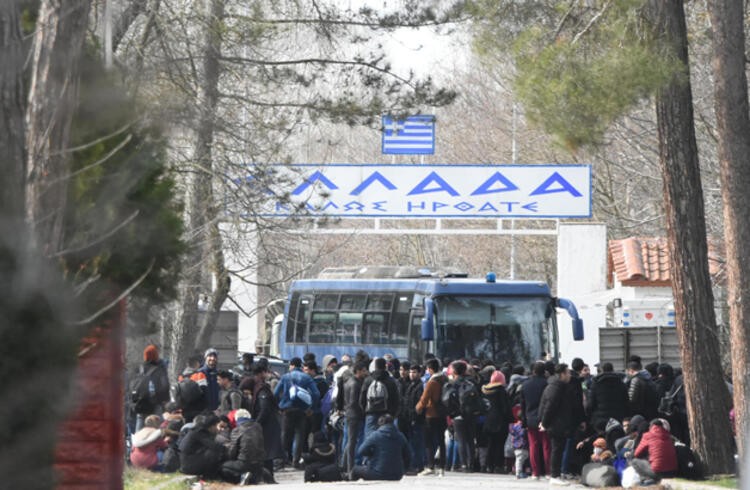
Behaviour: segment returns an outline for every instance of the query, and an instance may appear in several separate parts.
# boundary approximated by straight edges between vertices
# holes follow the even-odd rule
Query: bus
[[[371,278],[327,278],[296,280],[291,284],[279,339],[279,351],[282,358],[301,357],[309,351],[319,359],[329,353],[337,357],[364,349],[371,357],[389,354],[401,360],[421,360],[427,351],[442,359],[490,359],[496,362],[508,361],[526,366],[542,358],[558,360],[557,308],[566,309],[572,321],[574,340],[583,340],[583,324],[572,302],[552,296],[549,286],[545,282],[523,281],[497,281],[490,272],[484,280],[461,277]]]

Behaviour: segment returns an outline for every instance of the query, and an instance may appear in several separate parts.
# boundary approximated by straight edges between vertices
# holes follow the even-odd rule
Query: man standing
[[[143,352],[144,361],[134,379],[131,397],[136,418],[135,431],[139,431],[144,425],[145,418],[152,414],[161,414],[164,404],[170,400],[170,386],[164,361],[159,358],[158,348],[154,345],[148,345]]]
[[[320,394],[312,378],[302,371],[302,360],[296,356],[290,360],[289,372],[282,376],[275,388],[274,395],[278,401],[279,408],[282,412],[282,437],[284,450],[287,458],[292,457],[292,463],[295,468],[301,468],[300,459],[304,446],[307,424],[307,417],[312,415],[312,407],[318,404],[320,399]],[[295,443],[293,455],[292,450],[293,441]]]
[[[570,483],[561,478],[561,466],[565,441],[572,433],[575,426],[574,405],[575,396],[568,387],[571,379],[571,375],[566,364],[562,363],[555,366],[554,375],[543,392],[539,407],[539,430],[547,432],[549,436],[551,448],[550,455],[550,471],[551,477],[550,484],[566,486]]]
[[[444,476],[444,472],[446,457],[446,451],[444,433],[446,429],[446,417],[445,408],[441,402],[443,387],[447,382],[447,378],[440,369],[440,362],[435,358],[429,358],[426,363],[426,371],[429,377],[422,395],[415,409],[417,413],[425,415],[425,446],[427,453],[427,461],[428,467],[419,475],[423,476],[430,475],[434,473],[436,463],[435,459],[436,449],[439,449],[437,460],[437,466],[439,470],[439,476]]]
[[[360,403],[360,397],[363,381],[368,376],[367,364],[363,362],[359,362],[353,366],[353,376],[349,377],[343,388],[344,398],[344,407],[347,431],[348,435],[344,455],[344,467],[349,474],[354,466],[356,450],[362,443],[364,436],[364,421],[365,417],[364,412]]]
[[[374,370],[365,380],[362,387],[360,395],[360,402],[365,414],[365,438],[372,432],[378,429],[378,419],[383,415],[389,414],[393,417],[397,416],[399,411],[400,405],[399,390],[395,380],[390,375],[386,369],[386,359],[377,357],[374,361]]]
[[[547,379],[545,375],[545,363],[537,362],[532,365],[532,375],[521,385],[521,401],[523,426],[527,428],[527,432],[529,443],[529,450],[532,478],[537,480],[550,470],[550,454],[549,439],[547,433],[539,430],[539,405],[543,393],[547,385]]]
[[[614,372],[612,363],[608,362],[601,363],[602,373],[595,378],[588,395],[587,402],[587,409],[592,427],[596,430],[603,429],[610,418],[615,418],[618,422],[622,422],[628,411],[628,399],[627,388],[623,381],[622,376]]]
[[[408,380],[404,393],[404,409],[401,414],[406,418],[407,438],[412,451],[412,469],[419,473],[424,470],[424,427],[425,419],[424,414],[416,413],[416,406],[421,398],[424,390],[421,378],[422,373],[419,365],[413,364],[409,366],[408,376]]]
[[[248,408],[247,404],[244,400],[243,392],[234,386],[234,376],[228,371],[223,370],[218,372],[217,377],[217,381],[220,386],[218,415],[227,415],[230,411],[242,408]]]
[[[191,377],[202,389],[206,403],[206,408],[211,411],[215,411],[219,405],[219,387],[217,377],[218,352],[213,348],[208,348],[204,355],[204,365]]]
[[[630,416],[638,414],[643,415],[647,420],[651,420],[657,417],[658,399],[655,385],[647,371],[642,369],[640,361],[629,361],[627,368],[628,379],[627,381]]]
[[[452,376],[451,386],[445,389],[454,390],[458,401],[458,414],[450,414],[453,418],[455,436],[463,471],[472,473],[474,466],[475,443],[477,420],[481,399],[481,395],[477,386],[467,375],[467,364],[463,361],[456,361],[451,364]]]

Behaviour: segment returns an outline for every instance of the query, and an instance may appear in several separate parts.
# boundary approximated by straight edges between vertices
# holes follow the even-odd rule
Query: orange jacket
[[[416,405],[416,410],[420,415],[424,410],[426,418],[437,418],[441,416],[441,399],[443,387],[447,380],[444,374],[440,373],[435,373],[427,383],[420,399]]]

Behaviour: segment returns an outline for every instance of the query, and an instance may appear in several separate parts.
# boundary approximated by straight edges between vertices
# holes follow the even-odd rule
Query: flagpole
[[[514,100],[512,107],[512,154],[511,163],[515,165],[517,162],[516,127],[517,113],[517,105]],[[514,281],[515,277],[515,234],[511,232],[510,241],[510,271],[509,278]],[[510,221],[511,230],[515,230],[515,221],[512,217]]]

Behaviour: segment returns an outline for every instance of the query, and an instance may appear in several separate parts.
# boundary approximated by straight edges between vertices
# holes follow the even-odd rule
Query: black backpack
[[[199,384],[189,378],[181,380],[175,387],[174,392],[174,398],[178,408],[184,409],[190,407],[195,404],[204,396]]]
[[[388,410],[388,390],[385,383],[374,378],[368,387],[366,395],[367,399],[366,408],[366,412],[383,412]]]
[[[677,405],[676,398],[679,393],[682,389],[684,385],[681,384],[675,389],[663,395],[659,402],[658,411],[659,413],[667,416],[671,416],[677,409]]]
[[[446,383],[443,387],[441,398],[441,403],[444,408],[447,415],[454,418],[460,415],[460,404],[459,395],[456,383]]]
[[[130,400],[136,413],[143,414],[151,414],[156,407],[156,403],[155,399],[156,393],[156,385],[152,377],[159,365],[149,367],[148,371],[144,371],[144,367],[142,365],[137,374],[131,382],[130,387]]]
[[[486,413],[482,395],[476,385],[471,381],[464,379],[458,383],[458,391],[461,415],[466,416],[478,416],[484,413]]]
[[[700,465],[694,453],[689,447],[682,443],[677,443],[675,447],[677,455],[678,467],[678,476],[684,478],[692,480],[701,480],[704,476]]]

